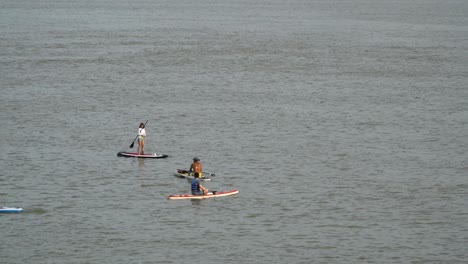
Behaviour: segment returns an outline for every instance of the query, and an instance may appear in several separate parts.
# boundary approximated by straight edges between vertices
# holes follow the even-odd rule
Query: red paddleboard
[[[204,199],[216,197],[220,197],[234,195],[240,192],[237,190],[231,190],[229,191],[224,191],[220,192],[216,191],[211,191],[207,193],[209,194],[203,195],[181,194],[179,195],[171,195],[167,196],[167,199],[173,200],[190,199]]]

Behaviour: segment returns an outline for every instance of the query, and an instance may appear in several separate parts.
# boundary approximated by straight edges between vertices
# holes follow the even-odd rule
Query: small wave
[[[44,214],[48,212],[47,210],[40,208],[36,208],[34,209],[26,209],[22,212],[28,213],[37,214]]]

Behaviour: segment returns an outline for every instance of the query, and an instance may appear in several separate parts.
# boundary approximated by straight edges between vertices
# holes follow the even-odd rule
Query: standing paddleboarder
[[[144,123],[140,123],[138,130],[138,154],[144,154],[144,140],[146,136],[145,124]]]

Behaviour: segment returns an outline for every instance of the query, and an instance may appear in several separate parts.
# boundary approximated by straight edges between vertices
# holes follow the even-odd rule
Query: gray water
[[[468,1],[397,0],[223,1],[104,0],[100,1],[4,0],[0,2],[0,206],[20,206],[26,210],[21,214],[0,214],[0,263],[464,263],[468,257],[468,127]],[[197,201],[168,201],[166,195],[189,192],[189,183],[172,175],[177,168],[188,168],[194,155],[200,157],[205,169],[217,175],[205,186],[213,190],[241,190],[236,196]],[[129,149],[139,123],[148,120],[146,151],[171,155],[166,160],[148,160],[117,157],[116,152]]]

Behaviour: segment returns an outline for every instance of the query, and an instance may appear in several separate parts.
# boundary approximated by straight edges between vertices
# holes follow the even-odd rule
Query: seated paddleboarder
[[[201,178],[202,176],[202,165],[199,158],[198,157],[194,157],[193,160],[193,162],[190,167],[189,171],[189,175],[193,174],[198,173]]]
[[[144,154],[144,139],[146,136],[145,124],[144,123],[140,123],[138,131],[138,154]]]
[[[200,176],[199,173],[195,173],[194,178],[191,183],[191,191],[192,195],[205,195],[208,193],[208,189],[202,186],[199,179]]]

